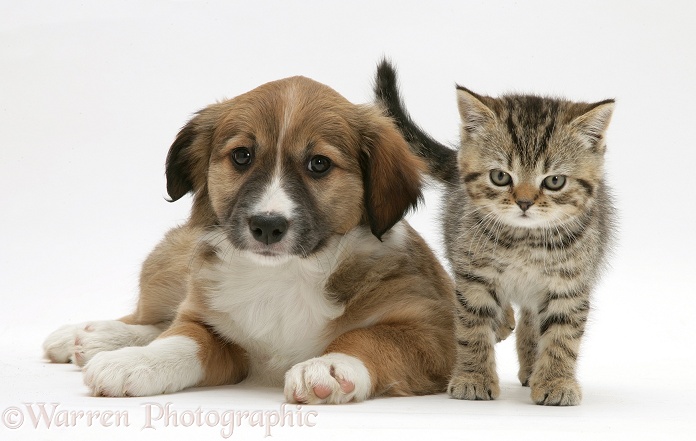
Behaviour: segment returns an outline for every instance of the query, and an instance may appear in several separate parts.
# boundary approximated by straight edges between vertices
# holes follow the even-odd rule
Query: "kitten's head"
[[[495,98],[478,95],[458,85],[458,104],[462,122],[459,158],[460,178],[470,197],[471,203],[483,218],[491,218],[513,227],[530,228],[543,228],[570,222],[586,211],[595,203],[602,180],[605,146],[604,135],[610,120],[614,105],[613,99],[591,104],[527,95],[511,95]]]

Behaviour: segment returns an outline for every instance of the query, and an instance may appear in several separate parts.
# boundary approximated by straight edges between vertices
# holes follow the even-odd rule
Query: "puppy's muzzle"
[[[288,222],[285,217],[277,215],[254,215],[249,220],[249,228],[254,239],[266,245],[270,245],[281,241],[288,229]]]

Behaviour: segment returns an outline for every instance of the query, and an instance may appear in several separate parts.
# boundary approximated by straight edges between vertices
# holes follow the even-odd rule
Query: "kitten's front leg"
[[[518,378],[523,386],[529,386],[529,380],[532,374],[533,368],[538,356],[539,326],[537,320],[536,313],[526,308],[522,308],[520,314],[520,318],[517,329],[516,338],[516,344],[519,362],[519,367]]]
[[[495,325],[501,320],[503,311],[494,291],[484,280],[471,275],[467,280],[457,280],[458,319],[456,329],[456,334],[458,345],[456,366],[448,387],[448,392],[453,398],[472,400],[489,400],[497,398],[500,392],[498,376],[496,371],[494,347],[496,342]]]
[[[541,405],[578,405],[581,400],[581,389],[575,377],[576,364],[581,338],[583,334],[590,306],[588,291],[580,291],[556,292],[549,293],[546,301],[541,307],[539,313],[540,324],[539,357],[535,365],[530,379],[531,395],[534,402]]]

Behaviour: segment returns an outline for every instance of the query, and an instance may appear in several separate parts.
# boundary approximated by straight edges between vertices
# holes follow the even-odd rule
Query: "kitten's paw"
[[[66,325],[53,332],[45,341],[43,345],[46,357],[56,363],[65,363],[72,362],[79,366],[83,366],[98,353],[122,348],[128,346],[141,346],[147,344],[156,338],[162,332],[159,328],[149,325],[129,325],[117,320],[101,321],[86,322],[75,325]]]
[[[522,386],[527,387],[529,387],[529,383],[532,371],[530,368],[528,368],[520,367],[519,371],[518,372],[518,378]]]
[[[357,358],[339,353],[331,353],[295,365],[286,373],[284,392],[287,401],[308,404],[341,404],[353,401],[359,402],[368,398],[371,391],[372,385],[369,373],[363,362]]]
[[[448,393],[452,398],[468,400],[491,400],[497,398],[501,392],[497,381],[478,373],[465,372],[457,374],[450,380],[448,387]]]
[[[531,397],[535,404],[553,406],[574,406],[580,404],[582,396],[580,387],[576,380],[571,378],[560,378],[549,381],[536,381],[532,378],[530,381],[531,389]]]
[[[515,321],[514,311],[512,307],[508,305],[504,312],[504,316],[502,320],[496,327],[496,338],[497,342],[503,341],[514,331],[516,322]]]
[[[114,351],[97,353],[83,368],[83,379],[93,396],[123,397],[128,396],[148,396],[175,392],[199,383],[204,375],[203,367],[197,357],[198,345],[187,337],[178,336],[164,338],[142,347],[126,347]]]

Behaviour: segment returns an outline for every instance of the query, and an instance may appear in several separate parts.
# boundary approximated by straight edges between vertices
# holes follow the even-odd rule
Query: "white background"
[[[611,267],[597,290],[578,371],[586,395],[581,407],[545,408],[532,405],[527,390],[517,384],[513,338],[497,347],[502,394],[495,402],[459,402],[444,396],[378,399],[364,404],[317,408],[316,427],[287,427],[273,432],[275,438],[348,437],[359,431],[365,439],[474,439],[542,439],[561,436],[568,439],[691,439],[696,429],[696,362],[693,318],[696,312],[696,215],[694,195],[696,72],[696,5],[690,1],[344,1],[166,1],[162,0],[76,1],[0,0],[0,403],[0,412],[23,403],[56,402],[65,410],[108,409],[130,413],[131,426],[105,428],[100,424],[34,430],[28,418],[20,429],[10,430],[0,421],[0,439],[85,439],[219,437],[218,428],[168,427],[141,430],[145,399],[90,398],[74,366],[51,365],[42,359],[41,342],[58,324],[124,316],[135,304],[139,264],[167,229],[188,217],[189,197],[172,204],[165,202],[164,160],[171,141],[193,112],[217,100],[234,96],[269,81],[299,73],[330,85],[353,102],[369,102],[376,63],[385,54],[399,66],[402,91],[414,119],[438,139],[456,144],[458,131],[454,82],[481,93],[532,92],[589,101],[615,97],[618,103],[608,134],[607,172],[620,211],[620,232]],[[239,386],[191,391],[152,399],[179,409],[277,410],[283,398],[279,390]],[[437,221],[438,191],[429,190],[426,205],[410,220],[441,251]],[[245,426],[233,438],[262,438],[263,428]]]

